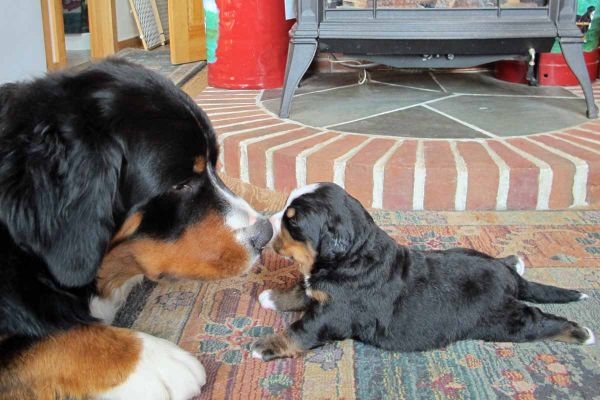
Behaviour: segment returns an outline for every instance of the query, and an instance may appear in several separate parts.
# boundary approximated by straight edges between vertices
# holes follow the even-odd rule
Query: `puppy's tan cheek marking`
[[[282,226],[280,234],[276,241],[279,250],[275,250],[281,255],[292,257],[299,265],[299,269],[305,276],[311,273],[316,257],[316,252],[314,251],[309,243],[297,241],[292,238],[288,230]]]
[[[226,226],[223,217],[215,212],[211,212],[206,217],[196,224],[189,226],[185,232],[176,240],[172,242],[167,242],[151,239],[144,239],[130,243],[130,251],[145,273],[152,279],[157,279],[161,276],[170,276],[176,278],[203,279],[216,279],[235,276],[244,272],[250,259],[250,255],[245,247],[238,243],[233,232]]]
[[[277,253],[281,255],[282,247],[281,239],[279,235],[278,235],[273,239],[272,246],[273,250]]]
[[[296,252],[297,256],[295,256],[300,266],[300,271],[305,275],[309,275],[312,271],[315,262],[316,254],[309,244],[303,243],[297,247]]]
[[[193,168],[193,171],[199,174],[203,172],[205,170],[206,166],[206,160],[203,156],[200,156],[196,157]]]
[[[324,291],[311,289],[311,290],[307,291],[307,295],[315,300],[319,303],[323,304],[327,303],[330,299],[330,296],[325,292]]]

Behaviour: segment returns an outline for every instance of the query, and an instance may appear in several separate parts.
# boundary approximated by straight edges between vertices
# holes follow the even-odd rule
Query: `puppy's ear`
[[[334,223],[332,224],[326,224],[322,231],[320,240],[318,253],[323,259],[330,260],[334,260],[342,256],[348,252],[351,244],[351,232],[342,223]]]
[[[27,136],[7,143],[8,153],[0,152],[4,156],[0,170],[0,220],[5,222],[13,238],[22,248],[35,254],[45,261],[50,272],[60,284],[69,287],[78,287],[92,282],[114,232],[113,212],[117,194],[119,173],[123,152],[121,146],[107,135],[85,132],[91,136],[74,135],[51,124],[38,123]]]

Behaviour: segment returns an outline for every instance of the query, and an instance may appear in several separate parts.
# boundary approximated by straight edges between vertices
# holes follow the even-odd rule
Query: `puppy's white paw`
[[[142,343],[142,349],[139,361],[135,369],[129,376],[125,382],[98,396],[101,399],[119,400],[124,399],[165,400],[187,400],[200,393],[200,389],[206,383],[206,376],[204,368],[198,360],[190,354],[181,349],[171,342],[142,333],[136,332]]]
[[[594,334],[591,329],[587,327],[582,327],[587,331],[588,335],[588,339],[582,344],[587,345],[592,345],[596,343],[596,339]]]
[[[277,310],[276,306],[273,300],[272,299],[272,290],[268,289],[270,290],[265,290],[259,294],[259,301],[262,307],[266,309],[275,310]]]
[[[516,272],[521,276],[523,276],[525,271],[525,265],[524,260],[520,257],[519,256],[517,264],[515,266]]]
[[[579,299],[580,300],[584,300],[589,298],[589,295],[585,294],[586,293],[581,293]]]

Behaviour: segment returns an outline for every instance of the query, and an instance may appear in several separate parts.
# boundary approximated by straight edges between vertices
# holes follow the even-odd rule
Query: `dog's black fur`
[[[323,183],[314,191],[294,199],[288,207],[294,212],[282,212],[281,231],[286,230],[295,242],[306,244],[316,254],[310,275],[292,291],[285,293],[271,291],[267,296],[276,310],[304,309],[303,317],[292,324],[286,334],[293,347],[306,351],[329,341],[351,338],[389,350],[400,351],[418,351],[438,348],[463,339],[520,342],[552,338],[583,344],[590,336],[589,331],[564,318],[545,313],[522,302],[527,301],[543,303],[576,301],[582,297],[579,292],[527,281],[516,272],[515,267],[519,260],[514,256],[498,259],[474,250],[460,248],[438,251],[421,251],[399,245],[373,222],[372,218],[359,202],[335,184]],[[263,338],[255,347],[256,355],[265,360],[285,356],[281,343]],[[311,298],[311,292],[321,291],[320,301]],[[281,251],[275,238],[274,249]]]
[[[17,334],[39,336],[83,322],[90,322],[88,299],[93,292],[95,275],[113,234],[131,209],[191,175],[194,156],[209,153],[216,162],[216,144],[205,117],[187,96],[155,74],[122,61],[113,60],[99,64],[79,74],[63,73],[30,82],[4,85],[0,90],[0,240],[0,335]]]
[[[79,73],[61,72],[28,82],[12,83],[0,87],[0,393],[7,372],[1,368],[13,362],[27,346],[55,333],[96,322],[90,311],[90,299],[97,294],[96,275],[104,256],[115,245],[110,243],[118,229],[131,214],[140,210],[144,217],[134,238],[142,236],[158,241],[174,241],[192,224],[202,220],[207,213],[224,215],[232,206],[219,194],[228,191],[214,172],[218,156],[216,136],[206,116],[188,96],[170,82],[153,72],[122,60],[113,59],[98,63]],[[268,230],[244,233],[260,248],[270,239],[270,225]],[[246,255],[240,263],[252,259]],[[230,275],[239,271],[231,267]]]

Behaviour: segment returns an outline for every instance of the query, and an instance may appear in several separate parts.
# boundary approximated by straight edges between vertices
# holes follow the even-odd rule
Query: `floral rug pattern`
[[[250,348],[256,338],[282,329],[299,316],[295,313],[280,314],[260,307],[256,296],[266,288],[289,288],[299,277],[294,265],[267,251],[249,275],[217,282],[162,282],[158,284],[147,282],[132,293],[126,306],[118,316],[117,324],[150,333],[175,342],[198,357],[207,369],[208,380],[200,399],[507,399],[523,400],[544,399],[600,399],[600,345],[579,346],[553,342],[542,342],[521,344],[463,341],[439,350],[419,353],[391,353],[349,340],[328,345],[310,352],[305,357],[265,363],[251,358]],[[424,249],[441,249],[458,246],[471,247],[498,256],[517,254],[526,259],[525,277],[532,280],[581,290],[590,295],[588,300],[577,303],[539,306],[544,310],[566,316],[600,333],[600,211],[534,212],[373,212],[374,220],[400,243]]]

